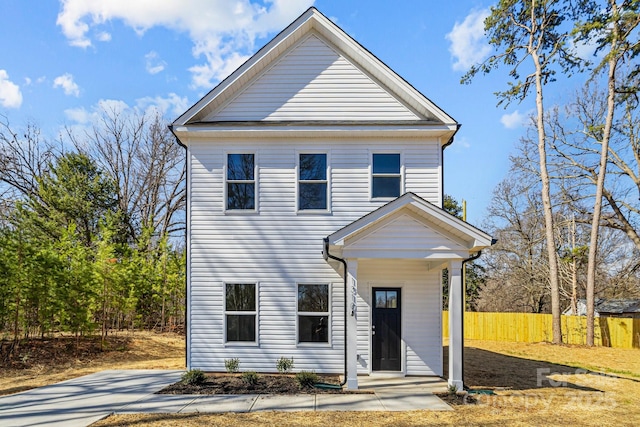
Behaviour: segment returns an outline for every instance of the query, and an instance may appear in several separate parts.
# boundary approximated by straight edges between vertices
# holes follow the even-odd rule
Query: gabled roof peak
[[[317,36],[375,82],[400,103],[415,114],[418,120],[431,122],[451,128],[452,135],[458,127],[456,121],[439,108],[370,52],[347,34],[315,7],[310,7],[255,54],[189,109],[174,121],[173,126],[182,126],[210,121],[217,111],[222,110],[244,90],[266,72],[303,39],[312,34]]]
[[[415,212],[429,222],[435,225],[440,229],[457,236],[469,242],[468,252],[474,253],[492,245],[493,241],[492,237],[483,231],[456,217],[412,192],[407,192],[328,236],[329,244],[334,245],[343,245],[346,239],[369,228],[374,227],[383,220],[405,209]]]

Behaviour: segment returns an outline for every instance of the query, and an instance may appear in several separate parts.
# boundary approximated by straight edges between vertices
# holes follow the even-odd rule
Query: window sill
[[[259,342],[231,341],[229,342],[225,342],[224,346],[227,347],[259,347]]]
[[[373,202],[387,202],[392,201],[396,199],[401,196],[390,196],[386,197],[370,197],[370,201]]]
[[[298,210],[295,212],[299,215],[330,215],[333,213],[329,210],[323,209],[307,209],[303,210]]]
[[[234,216],[235,215],[241,216],[252,215],[258,215],[260,211],[256,210],[225,210],[223,214],[228,215]]]
[[[297,345],[298,348],[331,348],[332,346],[330,343],[326,342],[298,342]]]

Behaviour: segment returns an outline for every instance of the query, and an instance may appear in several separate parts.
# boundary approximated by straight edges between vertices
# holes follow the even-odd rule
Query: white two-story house
[[[357,388],[357,375],[443,375],[441,291],[442,270],[447,267],[451,278],[449,383],[462,388],[462,329],[463,299],[461,269],[464,261],[491,244],[491,236],[443,211],[443,151],[458,129],[458,123],[314,8],[309,9],[173,123],[171,128],[187,152],[187,368],[224,372],[226,359],[239,358],[241,371],[275,372],[279,357],[293,358],[296,370],[343,374],[348,388]]]

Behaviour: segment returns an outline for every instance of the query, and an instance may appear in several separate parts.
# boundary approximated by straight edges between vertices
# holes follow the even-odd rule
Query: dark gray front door
[[[372,371],[401,371],[401,323],[400,288],[373,288],[372,329]]]

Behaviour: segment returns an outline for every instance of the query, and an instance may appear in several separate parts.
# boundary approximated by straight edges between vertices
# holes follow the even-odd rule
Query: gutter
[[[444,201],[445,196],[444,189],[444,150],[454,142],[455,135],[459,130],[462,124],[456,123],[456,130],[454,133],[446,143],[442,145],[441,150],[441,201],[443,207]]]
[[[187,147],[186,145],[182,143],[177,135],[174,130],[174,125],[172,124],[170,125],[168,125],[168,127],[171,132],[174,136],[178,144],[186,149]]]
[[[324,245],[322,254],[325,261],[332,259],[342,263],[344,268],[344,275],[343,279],[344,291],[344,372],[343,381],[339,384],[341,388],[346,384],[347,380],[347,343],[348,339],[347,334],[347,288],[347,262],[342,258],[337,257],[329,253],[329,238],[325,237],[323,240]]]

